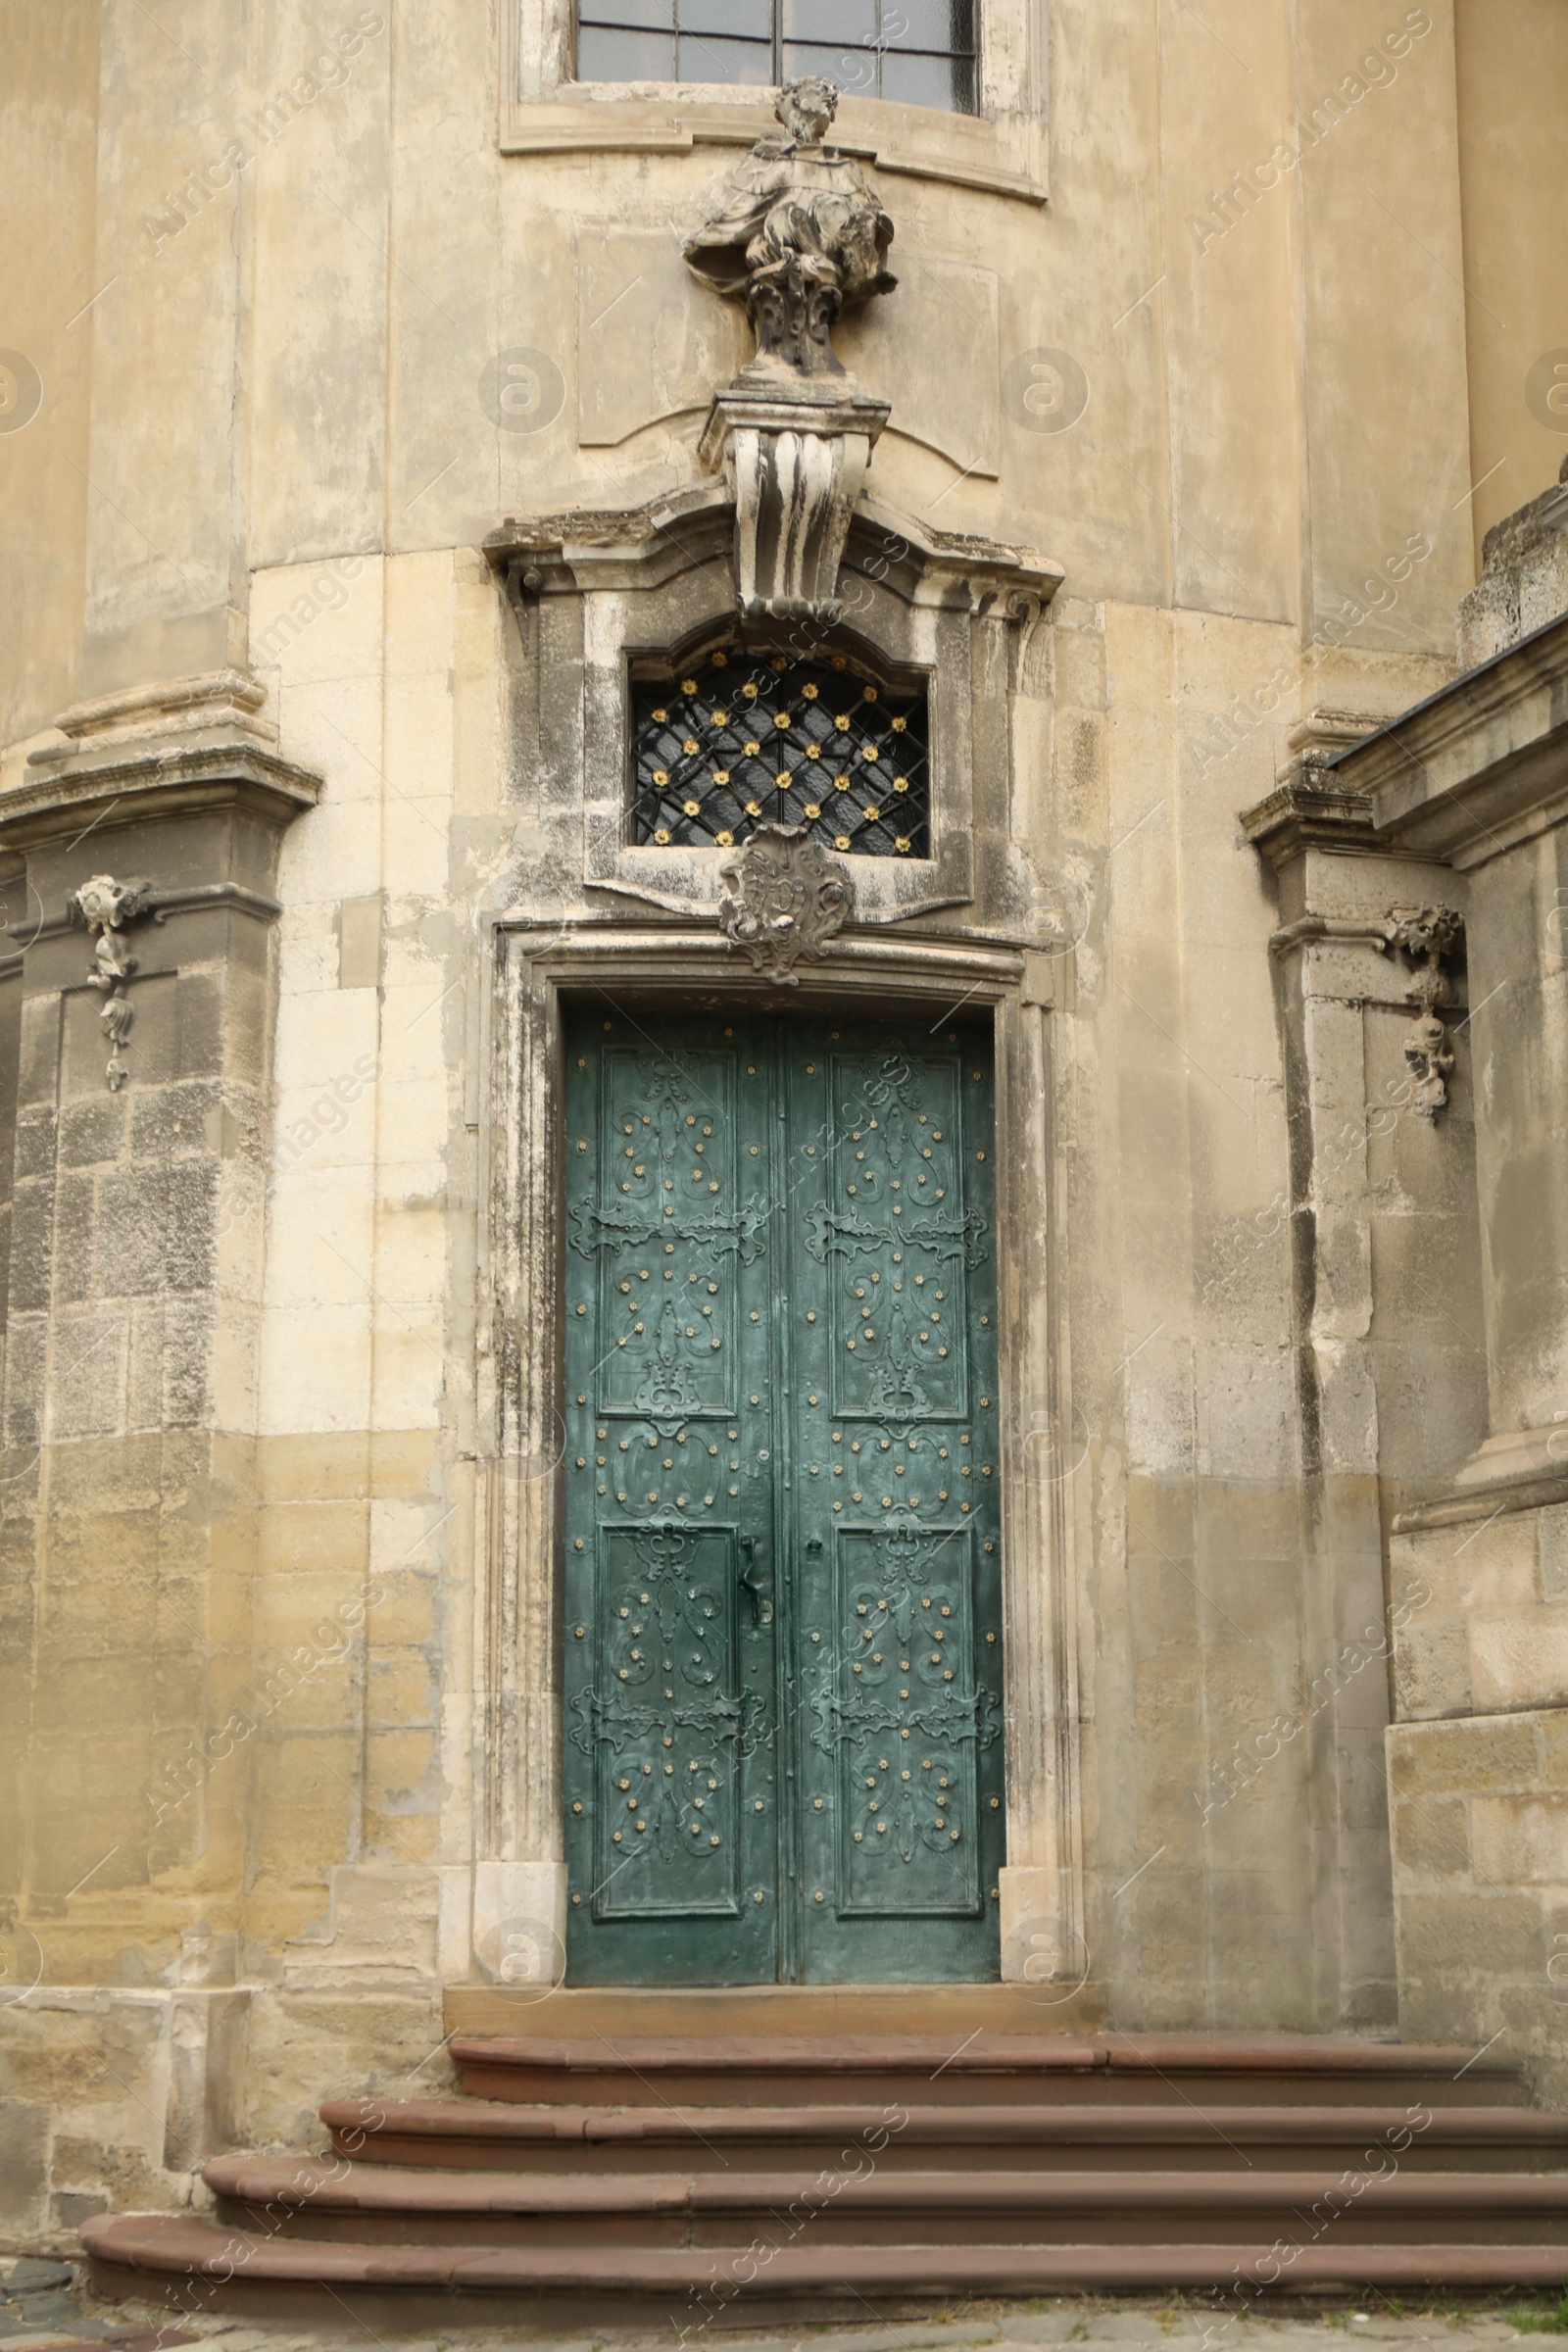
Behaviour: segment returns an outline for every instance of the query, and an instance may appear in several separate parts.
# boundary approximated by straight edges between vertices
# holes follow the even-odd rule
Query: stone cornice
[[[1490,1486],[1455,1492],[1396,1513],[1392,1524],[1394,1534],[1407,1534],[1493,1519],[1501,1516],[1568,1503],[1568,1472],[1510,1481],[1500,1480]]]
[[[1239,820],[1244,838],[1252,844],[1272,867],[1279,868],[1310,848],[1345,855],[1382,854],[1384,849],[1373,826],[1371,803],[1363,793],[1329,788],[1294,778],[1279,785],[1260,802],[1241,813]]]
[[[734,500],[723,483],[664,495],[633,510],[568,510],[558,514],[509,518],[483,542],[483,554],[515,597],[528,598],[592,590],[646,590],[699,561],[729,559]],[[878,581],[913,602],[961,595],[977,612],[1003,599],[1009,618],[1022,618],[1050,602],[1065,578],[1062,567],[1029,549],[933,529],[894,507],[862,495],[851,523],[844,569],[851,572],[874,561]]]
[[[910,599],[923,602],[934,591],[948,602],[953,591],[966,591],[971,610],[982,611],[1002,599],[1007,618],[1022,618],[1050,603],[1066,578],[1062,567],[1029,548],[933,529],[899,509],[866,496],[861,502],[851,530],[845,568],[858,569],[868,560],[886,568],[886,585],[898,591],[900,571],[914,573],[925,592]],[[896,561],[891,558],[889,541],[903,541],[905,554]],[[875,534],[875,545],[857,544],[861,534]]]
[[[1331,760],[1326,771],[1334,789],[1369,803],[1380,848],[1449,862],[1460,869],[1473,867],[1568,819],[1568,618],[1566,614],[1501,653]]]
[[[1555,1423],[1544,1427],[1516,1431],[1488,1439],[1449,1479],[1444,1489],[1395,1517],[1394,1532],[1405,1533],[1568,1502],[1568,1423]]]
[[[157,923],[165,922],[170,915],[219,907],[235,910],[263,922],[274,920],[283,911],[280,901],[229,881],[166,887],[148,886],[139,893],[139,910]],[[59,911],[36,920],[24,919],[6,926],[6,935],[27,945],[80,928],[80,919],[69,900]],[[12,958],[0,956],[0,977],[4,976],[7,960],[16,960],[20,969],[21,953]]]
[[[280,827],[318,802],[322,779],[250,738],[183,736],[174,744],[157,737],[117,741],[113,747],[73,745],[32,760],[26,779],[0,794],[0,850],[19,851],[84,832],[113,818],[117,824],[180,815],[235,804]]]
[[[276,725],[260,715],[267,700],[267,687],[242,671],[224,669],[126,687],[72,706],[60,713],[54,725],[78,745],[146,732],[196,728],[238,727],[273,748],[277,739]],[[60,746],[31,755],[38,761],[60,757]]]
[[[1369,913],[1339,916],[1309,913],[1275,931],[1268,942],[1271,955],[1282,956],[1324,943],[1367,945],[1386,955],[1389,945],[1389,916]]]

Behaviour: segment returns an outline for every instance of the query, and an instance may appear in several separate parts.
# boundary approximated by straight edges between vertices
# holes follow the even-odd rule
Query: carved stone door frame
[[[1001,1881],[1003,1977],[1050,1986],[1086,1976],[1076,1727],[1076,1650],[1065,1350],[1052,1271],[1056,1223],[1051,1053],[1052,958],[1006,942],[847,932],[787,990],[751,969],[714,925],[543,922],[519,913],[494,923],[481,1059],[492,1080],[481,1108],[481,1275],[489,1310],[480,1344],[481,1425],[493,1431],[493,1449],[480,1463],[486,1504],[477,1514],[474,1947],[480,1967],[494,1974],[493,1945],[563,1935],[565,1895],[562,1815],[561,1652],[564,1004],[597,996],[615,1005],[807,1010],[847,1002],[907,1019],[988,1009],[994,1022],[997,1083],[998,1265],[1007,1850]]]

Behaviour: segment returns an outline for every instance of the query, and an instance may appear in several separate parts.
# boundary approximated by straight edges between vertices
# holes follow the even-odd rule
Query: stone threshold
[[[447,2034],[563,2038],[597,2035],[708,2038],[757,2034],[829,2038],[843,2034],[943,2034],[981,2031],[1026,2034],[1064,2031],[1082,2034],[1099,2022],[1100,2004],[1082,1994],[1062,2000],[1062,1986],[979,1983],[906,1985],[750,1985],[677,1988],[563,1986],[543,1996],[531,1987],[450,1985],[444,1995]]]

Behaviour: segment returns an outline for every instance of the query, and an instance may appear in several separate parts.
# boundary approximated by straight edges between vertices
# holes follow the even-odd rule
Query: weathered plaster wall
[[[8,745],[45,725],[77,694],[88,507],[87,440],[92,387],[90,335],[76,313],[92,298],[97,170],[98,11],[91,0],[64,0],[58,9],[10,11],[0,30],[0,86],[7,92],[7,133],[0,165],[0,203],[13,228],[5,261],[5,344],[31,366],[30,376],[7,359],[0,384],[0,509],[5,560],[0,563],[0,631],[8,651],[0,680],[0,740]]]
[[[1472,505],[1478,569],[1485,531],[1553,479],[1568,445],[1568,373],[1556,374],[1552,355],[1568,364],[1568,297],[1550,257],[1568,232],[1568,193],[1552,164],[1559,147],[1558,95],[1568,74],[1568,24],[1550,0],[1528,0],[1500,16],[1480,0],[1458,0],[1454,24],[1459,93],[1459,149],[1471,422],[1472,477],[1479,485]],[[1531,233],[1519,234],[1519,190],[1530,187]]]

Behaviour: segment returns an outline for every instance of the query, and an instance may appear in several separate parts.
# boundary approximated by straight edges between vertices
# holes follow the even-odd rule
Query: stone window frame
[[[573,79],[574,0],[506,0],[502,10],[500,146],[502,153],[690,151],[696,144],[751,148],[769,116],[768,93],[760,86],[746,98],[729,85],[587,83]],[[977,0],[979,112],[967,115],[845,95],[834,129],[835,143],[885,172],[967,185],[1044,205],[1048,198],[1048,87],[1047,0]]]
[[[520,658],[538,679],[581,678],[559,721],[580,760],[582,881],[586,889],[678,913],[717,911],[726,850],[631,843],[632,660],[673,658],[731,629],[735,618],[733,500],[724,484],[710,484],[634,511],[509,520],[485,545],[517,614]],[[925,858],[854,858],[857,924],[882,924],[974,905],[974,787],[977,762],[1006,772],[1010,765],[1010,685],[1021,643],[1063,577],[1058,566],[992,543],[935,533],[899,510],[863,499],[850,527],[841,585],[846,610],[836,634],[881,669],[927,679],[930,805],[928,851]]]
[[[672,909],[716,905],[724,888],[720,869],[728,852],[632,843],[630,835],[633,658],[682,658],[687,648],[729,630],[735,620],[731,510],[726,495],[702,517],[694,513],[687,548],[694,560],[673,578],[628,598],[618,583],[596,593],[586,564],[577,566],[587,605],[584,633],[591,666],[603,689],[589,692],[586,742],[589,813],[584,881]],[[976,727],[969,610],[917,604],[913,582],[898,574],[913,570],[908,536],[881,528],[863,512],[852,525],[844,585],[863,592],[835,630],[823,632],[823,644],[841,644],[884,671],[921,676],[927,691],[929,808],[926,856],[906,860],[854,858],[858,921],[891,921],[971,903],[973,893],[972,772]],[[858,562],[877,561],[883,547],[898,551],[874,583],[858,571]]]

